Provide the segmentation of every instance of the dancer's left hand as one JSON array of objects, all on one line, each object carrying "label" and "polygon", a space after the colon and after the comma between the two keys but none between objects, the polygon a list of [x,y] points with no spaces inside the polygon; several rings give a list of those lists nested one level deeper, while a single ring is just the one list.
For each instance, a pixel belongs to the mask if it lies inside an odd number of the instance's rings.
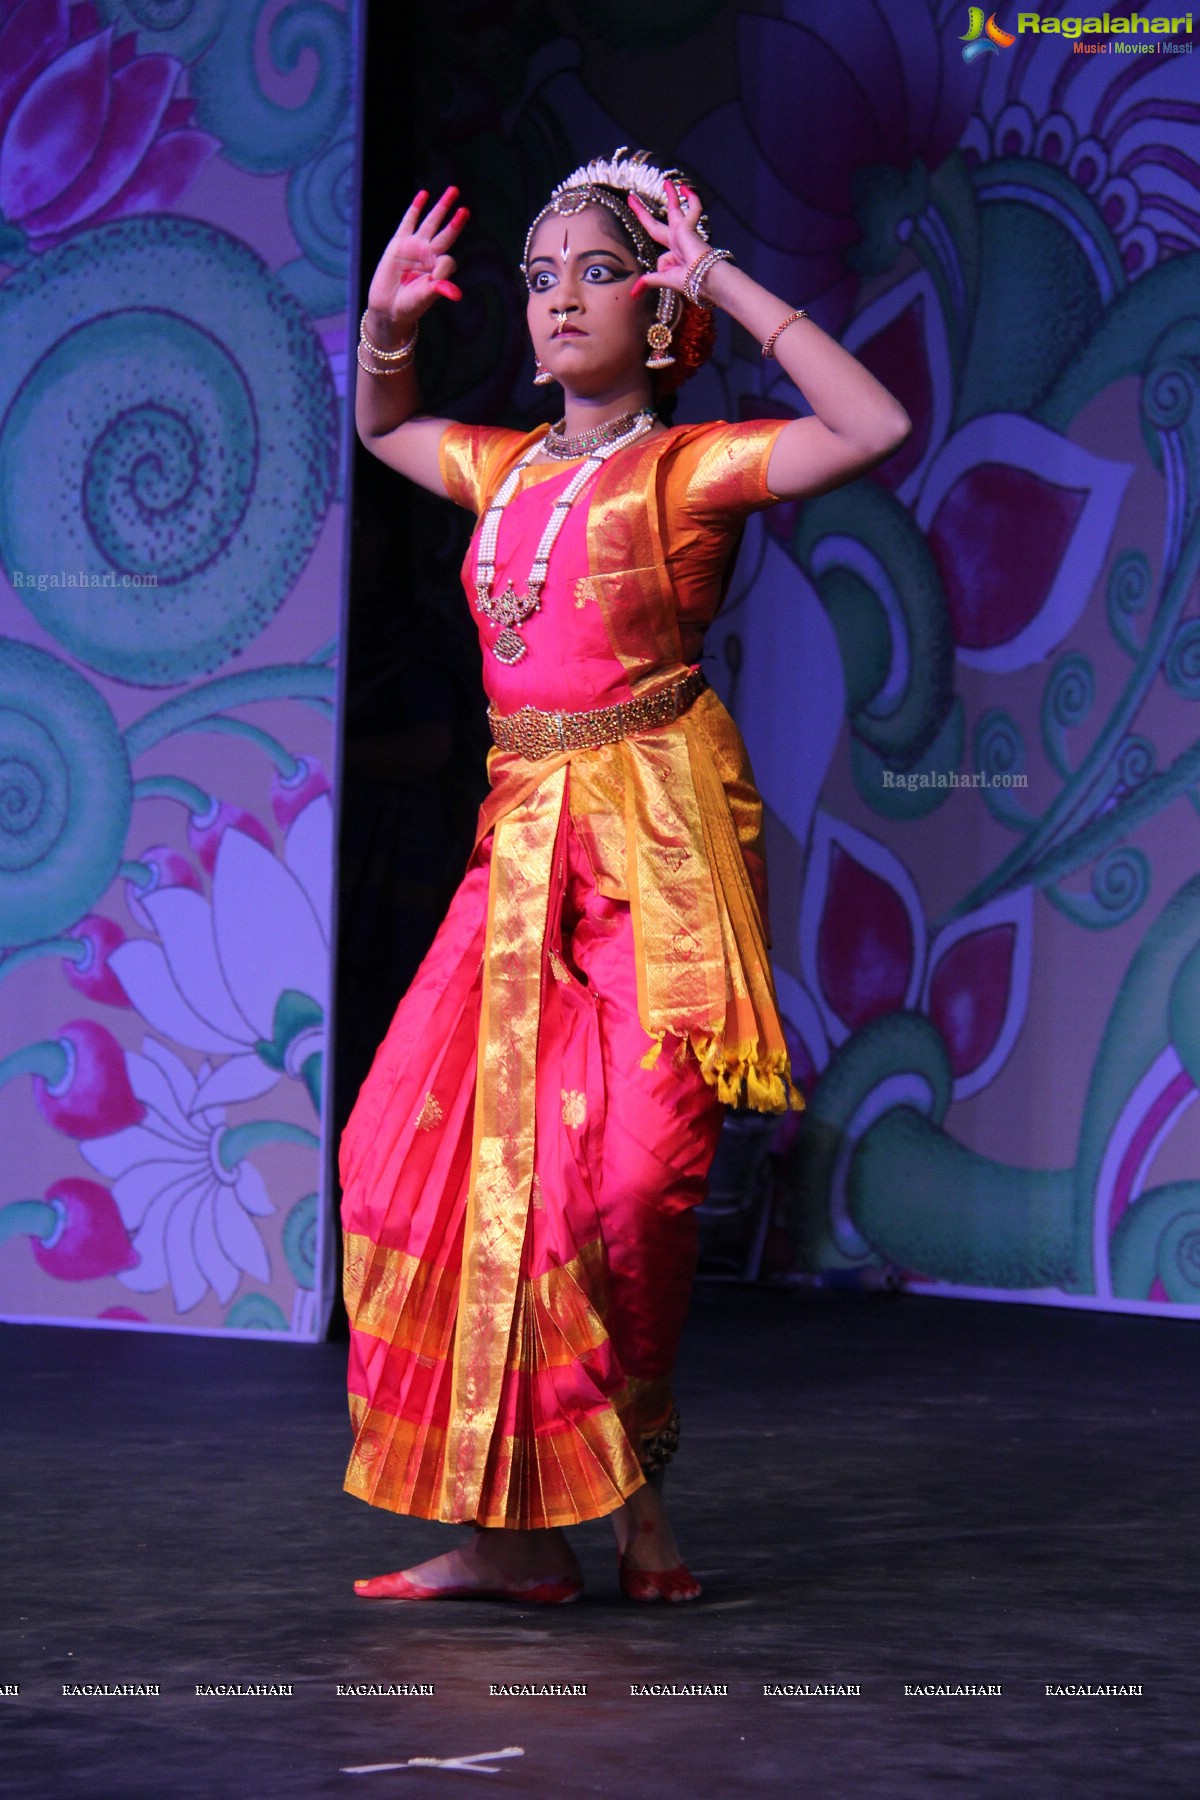
[{"label": "dancer's left hand", "polygon": [[695,228],[704,212],[699,197],[689,186],[668,180],[665,184],[667,219],[661,223],[646,208],[634,192],[627,195],[628,203],[645,231],[664,250],[658,259],[656,271],[641,274],[631,291],[636,294],[647,288],[669,288],[682,294],[684,279],[697,260],[710,247]]}]

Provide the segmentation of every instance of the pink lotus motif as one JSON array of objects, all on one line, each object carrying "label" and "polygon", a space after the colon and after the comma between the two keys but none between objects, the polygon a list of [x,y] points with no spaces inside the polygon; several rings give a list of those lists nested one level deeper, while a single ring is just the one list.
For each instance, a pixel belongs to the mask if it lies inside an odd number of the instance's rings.
[{"label": "pink lotus motif", "polygon": [[57,1041],[67,1060],[63,1077],[51,1083],[40,1075],[33,1078],[34,1097],[39,1110],[50,1125],[69,1136],[86,1139],[124,1129],[141,1121],[144,1109],[135,1096],[126,1072],[125,1055],[119,1043],[103,1025],[83,1018],[62,1026]]},{"label": "pink lotus motif", "polygon": [[301,756],[296,759],[296,767],[292,775],[286,778],[276,770],[272,780],[272,808],[277,824],[286,832],[294,821],[313,801],[330,792],[330,784],[321,765],[312,758]]},{"label": "pink lotus motif", "polygon": [[107,1004],[128,1008],[131,1003],[116,975],[109,966],[108,958],[126,939],[126,934],[116,922],[101,915],[87,914],[68,934],[82,943],[84,950],[82,961],[64,957],[63,971],[68,982],[89,999]]},{"label": "pink lotus motif", "polygon": [[965,1099],[990,1083],[1008,1061],[1028,1006],[1032,941],[1032,900],[1028,889],[1008,895],[929,934],[920,900],[908,871],[886,846],[825,813],[817,813],[802,908],[801,940],[805,987],[784,976],[780,982],[780,999],[817,1069],[829,1061],[830,1049],[876,1018],[900,1010],[923,1011],[938,1028],[947,1047],[955,1100]]},{"label": "pink lotus motif", "polygon": [[139,884],[130,879],[126,884],[126,903],[132,919],[147,931],[154,931],[154,925],[143,903],[149,895],[168,888],[181,887],[198,893],[202,891],[202,881],[188,858],[170,846],[155,846],[143,850],[137,859],[149,872],[149,878]]},{"label": "pink lotus motif", "polygon": [[135,35],[104,26],[92,4],[67,5],[65,0],[0,0],[0,213],[34,251],[44,250],[72,231],[137,212],[167,210],[175,204],[219,146],[217,139],[190,124],[194,102],[178,93],[184,65],[166,54],[137,55]]},{"label": "pink lotus motif", "polygon": [[193,816],[189,821],[188,832],[189,843],[208,873],[213,874],[222,841],[226,832],[232,829],[256,841],[266,850],[273,853],[274,845],[269,829],[255,816],[226,802],[214,800],[206,813]]},{"label": "pink lotus motif", "polygon": [[90,1179],[70,1177],[58,1181],[46,1192],[46,1199],[60,1216],[59,1228],[47,1239],[32,1239],[32,1252],[39,1265],[49,1274],[59,1280],[86,1280],[110,1276],[135,1268],[139,1260],[109,1189]]}]

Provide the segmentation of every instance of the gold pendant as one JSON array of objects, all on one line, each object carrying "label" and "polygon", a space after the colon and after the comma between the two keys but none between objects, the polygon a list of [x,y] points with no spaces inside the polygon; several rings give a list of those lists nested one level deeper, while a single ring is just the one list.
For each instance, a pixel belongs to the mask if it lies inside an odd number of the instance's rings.
[{"label": "gold pendant", "polygon": [[527,652],[528,646],[516,630],[506,625],[500,632],[491,647],[492,652],[501,663],[510,666],[520,661]]}]

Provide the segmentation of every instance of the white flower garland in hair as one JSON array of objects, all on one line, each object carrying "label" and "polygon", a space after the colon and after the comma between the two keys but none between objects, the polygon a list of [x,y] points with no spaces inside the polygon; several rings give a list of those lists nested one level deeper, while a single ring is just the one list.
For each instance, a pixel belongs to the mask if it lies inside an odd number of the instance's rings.
[{"label": "white flower garland in hair", "polygon": [[[552,190],[550,201],[533,220],[528,231],[520,268],[528,280],[527,264],[533,236],[543,219],[553,212],[564,214],[580,210],[589,203],[601,205],[618,217],[634,243],[638,261],[645,270],[655,269],[660,251],[623,199],[596,189],[616,189],[618,194],[636,193],[657,219],[664,221],[667,215],[666,186],[669,181],[682,182],[685,176],[677,169],[660,170],[648,161],[648,151],[631,151],[623,145],[609,159],[595,159],[575,170]],[[701,214],[695,228],[707,242],[706,216]],[[573,195],[578,197],[574,205],[567,204]]]},{"label": "white flower garland in hair", "polygon": [[575,188],[601,185],[636,194],[657,216],[666,217],[666,184],[668,180],[681,181],[684,175],[677,169],[660,170],[648,161],[648,152],[640,151],[630,153],[627,146],[620,146],[610,159],[595,159],[577,169],[552,190],[552,201]]}]

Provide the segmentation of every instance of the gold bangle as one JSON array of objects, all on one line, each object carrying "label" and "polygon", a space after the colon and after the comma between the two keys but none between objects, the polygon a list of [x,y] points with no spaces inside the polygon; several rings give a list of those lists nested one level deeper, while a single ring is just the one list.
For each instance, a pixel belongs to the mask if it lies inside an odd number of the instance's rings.
[{"label": "gold bangle", "polygon": [[762,346],[762,357],[767,358],[775,358],[774,346],[778,338],[790,325],[798,320],[810,316],[805,309],[798,309],[785,318],[771,333]]},{"label": "gold bangle", "polygon": [[364,348],[370,351],[369,341],[360,339],[356,349],[356,358],[360,368],[370,375],[377,376],[390,376],[403,374],[412,358],[407,356],[403,362],[394,363],[390,366],[376,366],[365,360],[363,354]]},{"label": "gold bangle", "polygon": [[415,324],[409,337],[398,347],[384,349],[374,344],[367,334],[365,327],[367,313],[365,309],[360,322],[360,342],[376,357],[382,361],[398,362],[406,359],[412,355],[417,340],[419,325]]}]

